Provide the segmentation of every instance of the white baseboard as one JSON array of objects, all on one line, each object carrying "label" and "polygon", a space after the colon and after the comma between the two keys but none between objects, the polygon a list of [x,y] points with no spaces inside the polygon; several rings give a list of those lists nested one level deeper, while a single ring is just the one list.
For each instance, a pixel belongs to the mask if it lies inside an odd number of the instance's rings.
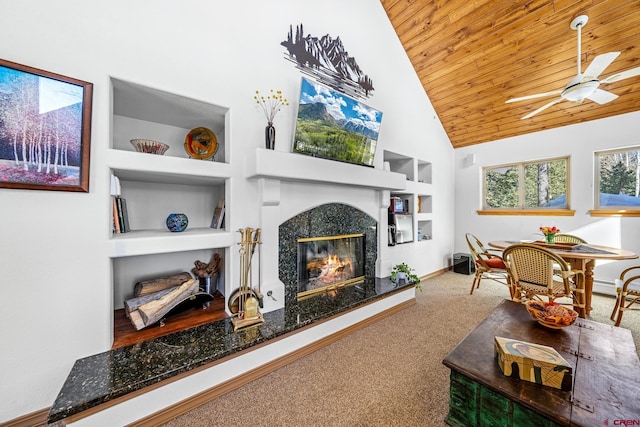
[{"label": "white baseboard", "polygon": [[593,289],[593,293],[596,293],[606,295],[614,296],[616,295],[615,286],[612,282],[607,282],[594,280]]}]

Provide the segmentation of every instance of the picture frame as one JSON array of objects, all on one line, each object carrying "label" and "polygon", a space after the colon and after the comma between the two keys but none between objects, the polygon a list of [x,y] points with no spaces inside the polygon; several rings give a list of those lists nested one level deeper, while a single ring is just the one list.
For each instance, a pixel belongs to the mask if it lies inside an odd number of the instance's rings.
[{"label": "picture frame", "polygon": [[302,78],[292,152],[370,167],[373,167],[382,113],[350,97],[321,84]]},{"label": "picture frame", "polygon": [[51,72],[0,59],[0,188],[84,192],[89,192],[90,140],[93,84]]}]

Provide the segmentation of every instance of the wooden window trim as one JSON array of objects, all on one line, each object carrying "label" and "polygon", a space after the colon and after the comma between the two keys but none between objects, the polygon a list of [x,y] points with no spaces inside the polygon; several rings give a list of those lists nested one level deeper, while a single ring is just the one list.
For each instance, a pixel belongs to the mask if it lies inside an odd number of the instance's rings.
[{"label": "wooden window trim", "polygon": [[640,209],[595,209],[587,212],[594,217],[613,217],[617,216],[622,217],[640,217]]},{"label": "wooden window trim", "polygon": [[497,215],[530,216],[575,216],[575,210],[567,209],[496,209],[491,209],[489,210],[478,210],[476,211],[478,215]]}]

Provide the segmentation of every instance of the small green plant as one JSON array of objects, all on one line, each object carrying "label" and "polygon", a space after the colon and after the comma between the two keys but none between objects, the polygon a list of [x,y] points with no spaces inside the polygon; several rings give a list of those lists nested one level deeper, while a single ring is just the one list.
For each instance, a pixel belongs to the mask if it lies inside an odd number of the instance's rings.
[{"label": "small green plant", "polygon": [[[419,277],[413,273],[413,269],[405,263],[394,265],[391,272],[390,280],[395,284],[398,279],[398,274],[403,272],[406,277],[407,283],[411,283],[415,284],[416,288],[421,291],[422,291],[421,283]],[[401,277],[404,274],[400,274]]]}]

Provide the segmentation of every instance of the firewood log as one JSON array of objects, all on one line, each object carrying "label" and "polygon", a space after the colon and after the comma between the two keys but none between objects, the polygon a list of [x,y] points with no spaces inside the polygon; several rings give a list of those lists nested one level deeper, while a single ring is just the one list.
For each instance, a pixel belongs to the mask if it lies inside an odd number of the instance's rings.
[{"label": "firewood log", "polygon": [[174,275],[161,277],[143,281],[136,283],[134,287],[134,296],[138,297],[180,285],[187,281],[192,279],[191,273],[183,272]]},{"label": "firewood log", "polygon": [[137,311],[139,312],[144,322],[145,326],[152,324],[159,320],[174,307],[186,298],[198,291],[198,281],[194,279],[191,279],[184,283],[159,299],[151,301],[139,307]]},{"label": "firewood log", "polygon": [[178,285],[173,287],[165,289],[138,297],[126,300],[124,304],[125,313],[129,318],[129,313],[133,312],[143,305],[154,300],[160,299],[160,298],[174,290]]},{"label": "firewood log", "polygon": [[146,326],[143,321],[138,310],[137,310],[130,312],[128,317],[129,317],[133,325],[137,331],[141,330],[142,329]]}]

